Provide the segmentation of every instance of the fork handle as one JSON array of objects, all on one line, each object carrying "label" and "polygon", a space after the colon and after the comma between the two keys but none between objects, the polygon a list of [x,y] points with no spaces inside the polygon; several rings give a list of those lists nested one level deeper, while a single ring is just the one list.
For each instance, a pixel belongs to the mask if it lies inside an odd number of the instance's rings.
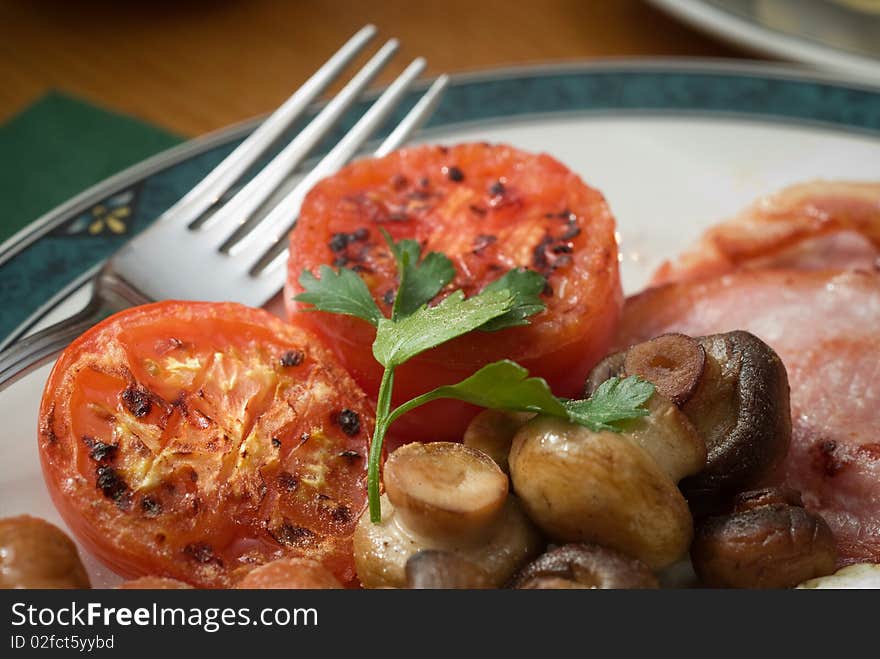
[{"label": "fork handle", "polygon": [[97,277],[92,297],[85,308],[72,316],[42,330],[21,339],[0,353],[0,391],[35,369],[49,362],[61,351],[80,335],[107,317],[126,308],[149,301],[116,278],[103,273]]}]

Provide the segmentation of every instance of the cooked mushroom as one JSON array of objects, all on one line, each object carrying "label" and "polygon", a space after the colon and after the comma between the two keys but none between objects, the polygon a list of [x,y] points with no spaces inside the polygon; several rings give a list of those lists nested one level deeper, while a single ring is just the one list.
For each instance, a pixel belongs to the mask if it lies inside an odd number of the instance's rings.
[{"label": "cooked mushroom", "polygon": [[649,415],[622,423],[623,432],[645,450],[670,477],[676,483],[686,476],[696,474],[705,467],[707,456],[706,444],[689,420],[670,400],[656,391],[646,404]]},{"label": "cooked mushroom", "polygon": [[430,549],[417,552],[408,559],[405,566],[406,586],[411,589],[482,589],[491,587],[490,580],[484,571],[470,561],[452,552]]},{"label": "cooked mushroom", "polygon": [[0,520],[0,588],[61,589],[90,588],[89,578],[79,556],[75,545],[66,534],[53,525],[41,519],[25,515]]},{"label": "cooked mushroom", "polygon": [[184,582],[175,579],[156,576],[147,576],[124,582],[118,586],[118,589],[147,590],[182,589],[192,589],[192,586]]},{"label": "cooked mushroom", "polygon": [[519,589],[653,589],[660,588],[657,579],[644,563],[598,545],[576,544],[567,544],[548,551],[520,571],[511,582],[511,587]]},{"label": "cooked mushroom", "polygon": [[516,435],[510,455],[511,476],[514,488],[530,518],[553,539],[564,542],[585,542],[598,543],[637,558],[654,568],[666,566],[684,555],[692,537],[692,522],[687,503],[669,475],[647,451],[625,434],[610,432],[595,432],[585,427],[555,418],[540,416],[525,425]]},{"label": "cooked mushroom", "polygon": [[315,561],[303,558],[288,558],[275,560],[255,568],[236,584],[235,589],[340,589],[344,586],[322,565]]},{"label": "cooked mushroom", "polygon": [[603,359],[592,369],[585,382],[584,395],[587,398],[591,397],[602,383],[613,377],[623,376],[625,373],[624,363],[626,356],[626,351],[621,351],[607,356]]},{"label": "cooked mushroom", "polygon": [[509,473],[508,458],[511,444],[514,436],[521,426],[534,416],[532,413],[513,412],[502,410],[486,409],[481,412],[471,421],[466,430],[463,439],[464,444],[485,453],[494,460],[505,473]]},{"label": "cooked mushroom", "polygon": [[665,334],[633,346],[627,350],[624,360],[624,370],[627,375],[637,375],[653,383],[659,392],[679,406],[686,402],[692,395],[703,372],[705,364],[705,351],[698,341],[682,334]]},{"label": "cooked mushroom", "polygon": [[361,517],[353,537],[355,561],[359,579],[368,588],[406,586],[405,565],[410,556],[423,549],[439,549],[455,553],[482,569],[492,585],[502,585],[517,568],[540,550],[540,537],[521,510],[516,499],[508,495],[508,480],[498,466],[485,454],[460,444],[443,442],[427,444],[416,443],[403,446],[390,455],[384,466],[385,493],[381,498],[381,523],[373,524],[367,512]]},{"label": "cooked mushroom", "polygon": [[798,589],[880,589],[880,564],[861,563],[847,566],[830,575],[809,580],[797,586]]},{"label": "cooked mushroom", "polygon": [[697,517],[716,511],[737,492],[754,487],[759,480],[774,469],[787,453],[791,436],[791,418],[787,372],[780,358],[767,344],[748,332],[736,331],[699,338],[706,354],[706,366],[697,388],[682,408],[706,443],[708,454],[706,467],[698,474],[681,481],[681,488]]},{"label": "cooked mushroom", "polygon": [[790,492],[774,490],[761,490],[740,496],[736,510],[730,514],[709,518],[698,530],[691,551],[692,564],[701,582],[708,586],[730,588],[790,588],[809,579],[830,574],[835,568],[837,555],[834,538],[830,529],[822,518],[799,505],[790,503],[795,498]]},{"label": "cooked mushroom", "polygon": [[695,515],[699,517],[718,511],[739,491],[752,487],[774,468],[787,452],[791,434],[788,378],[785,367],[772,348],[750,333],[742,330],[692,339],[680,334],[663,335],[609,356],[597,365],[586,381],[585,392],[589,396],[606,377],[637,374],[654,383],[660,393],[677,402],[706,444],[708,456],[705,468],[699,473],[683,480],[681,487]]}]

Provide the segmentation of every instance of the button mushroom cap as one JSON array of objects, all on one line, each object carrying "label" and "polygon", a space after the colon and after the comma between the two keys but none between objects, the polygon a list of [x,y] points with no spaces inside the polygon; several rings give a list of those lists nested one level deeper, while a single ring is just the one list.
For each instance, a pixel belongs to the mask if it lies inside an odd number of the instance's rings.
[{"label": "button mushroom cap", "polygon": [[656,391],[644,406],[650,414],[620,424],[623,433],[646,451],[669,476],[673,482],[677,483],[686,476],[697,474],[705,467],[707,458],[707,448],[705,442],[687,417],[666,397]]},{"label": "button mushroom cap", "polygon": [[736,492],[752,487],[775,468],[787,452],[791,435],[791,426],[788,379],[784,365],[772,348],[750,333],[742,330],[692,339],[680,334],[663,335],[608,356],[595,367],[584,384],[587,397],[608,377],[638,374],[655,384],[658,392],[677,403],[707,445],[706,467],[700,472],[682,481],[681,487],[695,515],[701,517],[721,510]]},{"label": "button mushroom cap", "polygon": [[446,551],[431,549],[426,549],[418,552],[408,558],[405,565],[406,587],[410,589],[481,589],[490,588],[492,584],[485,572],[473,563],[454,553]]},{"label": "button mushroom cap", "polygon": [[584,544],[567,544],[548,551],[522,569],[513,579],[510,586],[517,589],[659,589],[658,580],[646,565],[642,562],[601,546]]},{"label": "button mushroom cap", "polygon": [[538,553],[542,545],[537,532],[522,512],[516,499],[508,495],[508,480],[498,466],[485,454],[460,444],[443,442],[430,444],[409,444],[398,449],[388,457],[384,469],[385,494],[381,498],[381,523],[373,524],[366,512],[360,519],[353,537],[354,556],[359,579],[367,588],[406,587],[405,565],[409,557],[423,549],[439,549],[452,552],[473,563],[485,572],[492,585],[502,585],[519,566]]},{"label": "button mushroom cap", "polygon": [[289,558],[276,560],[254,568],[236,584],[235,589],[340,589],[344,586],[324,567],[318,562],[303,558]]},{"label": "button mushroom cap", "polygon": [[468,426],[462,439],[465,445],[483,452],[493,459],[505,473],[509,473],[508,457],[513,438],[519,428],[535,415],[531,413],[507,411],[503,410],[487,409],[479,413]]},{"label": "button mushroom cap", "polygon": [[727,515],[711,517],[698,529],[691,551],[692,564],[701,582],[707,586],[729,588],[789,588],[809,579],[829,574],[835,569],[837,556],[833,534],[823,519],[800,506],[787,503],[790,497],[766,489],[753,497],[741,498],[739,510]]},{"label": "button mushroom cap", "polygon": [[25,515],[0,520],[0,588],[63,589],[90,588],[89,578],[79,556],[75,545],[66,534],[53,525],[41,519]]},{"label": "button mushroom cap", "polygon": [[811,579],[797,586],[798,589],[880,589],[880,564],[861,563],[847,566],[830,575]]},{"label": "button mushroom cap", "polygon": [[146,576],[124,582],[116,588],[120,589],[145,590],[184,589],[194,589],[191,585],[175,579],[156,576]]},{"label": "button mushroom cap", "polygon": [[682,481],[680,485],[696,516],[701,516],[717,511],[738,492],[752,487],[775,468],[787,453],[791,437],[791,418],[787,372],[780,358],[767,344],[748,332],[736,331],[699,338],[706,354],[706,366],[700,382],[690,398],[682,408],[706,443],[708,454],[706,467],[698,474]]},{"label": "button mushroom cap", "polygon": [[591,542],[612,548],[639,559],[654,569],[670,564],[685,554],[692,538],[692,519],[686,502],[673,481],[653,457],[626,435],[609,431],[599,432],[556,418],[540,416],[524,426],[516,435],[510,454],[510,464],[513,486],[530,518],[553,539],[564,542]]}]

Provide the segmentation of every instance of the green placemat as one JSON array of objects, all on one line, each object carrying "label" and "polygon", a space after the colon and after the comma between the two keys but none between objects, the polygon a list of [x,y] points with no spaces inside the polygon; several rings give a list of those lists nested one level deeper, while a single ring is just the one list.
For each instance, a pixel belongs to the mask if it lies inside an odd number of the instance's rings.
[{"label": "green placemat", "polygon": [[180,142],[181,138],[131,117],[102,109],[82,100],[52,91],[0,127],[0,233],[0,243],[36,218],[90,186],[141,160]]}]

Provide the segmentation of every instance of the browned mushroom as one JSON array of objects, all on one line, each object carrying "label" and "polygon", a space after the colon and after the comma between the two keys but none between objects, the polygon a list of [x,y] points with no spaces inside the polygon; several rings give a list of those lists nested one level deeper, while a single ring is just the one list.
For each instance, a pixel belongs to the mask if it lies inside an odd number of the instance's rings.
[{"label": "browned mushroom", "polygon": [[626,355],[626,351],[620,351],[607,356],[598,363],[591,371],[586,380],[584,390],[584,395],[587,399],[592,396],[600,385],[607,380],[613,377],[623,376],[625,373],[624,363]]},{"label": "browned mushroom", "polygon": [[549,537],[562,542],[596,542],[637,558],[655,569],[669,565],[685,554],[692,538],[692,520],[686,501],[667,471],[678,459],[662,464],[632,438],[623,433],[606,431],[600,432],[556,418],[539,416],[528,423],[516,434],[510,455],[511,480],[529,516]]},{"label": "browned mushroom", "polygon": [[322,565],[315,561],[303,558],[288,558],[275,560],[255,568],[236,584],[235,589],[340,589],[344,586]]},{"label": "browned mushroom", "polygon": [[483,570],[470,561],[452,552],[432,549],[428,549],[417,552],[408,559],[405,566],[406,586],[411,589],[482,589],[491,587],[490,579]]},{"label": "browned mushroom", "polygon": [[384,481],[386,492],[381,498],[381,523],[372,523],[367,512],[360,518],[353,537],[355,564],[360,582],[367,588],[406,587],[405,565],[412,555],[424,549],[439,549],[457,554],[483,571],[492,585],[502,585],[516,569],[540,550],[541,542],[537,532],[523,513],[516,498],[508,495],[508,479],[493,460],[483,453],[458,443],[439,442],[427,444],[415,443],[403,446],[390,455],[384,466]]},{"label": "browned mushroom", "polygon": [[463,437],[463,443],[488,455],[494,460],[505,473],[509,473],[508,457],[513,438],[516,433],[534,414],[529,413],[490,409],[486,409],[479,413],[469,424]]},{"label": "browned mushroom", "polygon": [[830,574],[834,571],[837,557],[834,538],[828,526],[822,518],[797,504],[798,497],[789,491],[761,490],[739,496],[735,511],[727,515],[711,517],[699,528],[691,550],[692,563],[701,582],[708,586],[730,588],[790,588],[810,579]]},{"label": "browned mushroom", "polygon": [[702,378],[692,396],[682,408],[706,443],[708,454],[706,467],[699,473],[682,481],[680,485],[696,517],[715,512],[736,493],[754,486],[777,466],[787,453],[791,437],[791,418],[787,372],[780,358],[767,344],[748,332],[736,331],[699,338],[707,357]]},{"label": "browned mushroom", "polygon": [[653,383],[658,391],[677,405],[681,406],[691,397],[702,375],[706,360],[705,351],[698,341],[682,334],[665,334],[633,346],[627,350],[624,360],[624,370],[627,375],[637,375]]},{"label": "browned mushroom", "polygon": [[25,515],[0,520],[0,588],[61,589],[90,588],[90,582],[75,545],[66,534],[53,525],[41,519]]},{"label": "browned mushroom", "polygon": [[708,453],[706,465],[699,473],[683,480],[680,485],[695,515],[699,517],[719,510],[739,491],[754,486],[779,463],[788,450],[791,433],[788,378],[785,368],[778,356],[767,344],[748,332],[735,331],[691,339],[679,334],[663,335],[608,356],[595,368],[586,381],[585,390],[589,396],[606,377],[638,374],[653,382],[659,391],[676,402],[705,442]]},{"label": "browned mushroom", "polygon": [[660,587],[657,579],[644,563],[598,545],[568,544],[550,550],[522,569],[511,582],[511,587],[519,589],[655,589]]}]

